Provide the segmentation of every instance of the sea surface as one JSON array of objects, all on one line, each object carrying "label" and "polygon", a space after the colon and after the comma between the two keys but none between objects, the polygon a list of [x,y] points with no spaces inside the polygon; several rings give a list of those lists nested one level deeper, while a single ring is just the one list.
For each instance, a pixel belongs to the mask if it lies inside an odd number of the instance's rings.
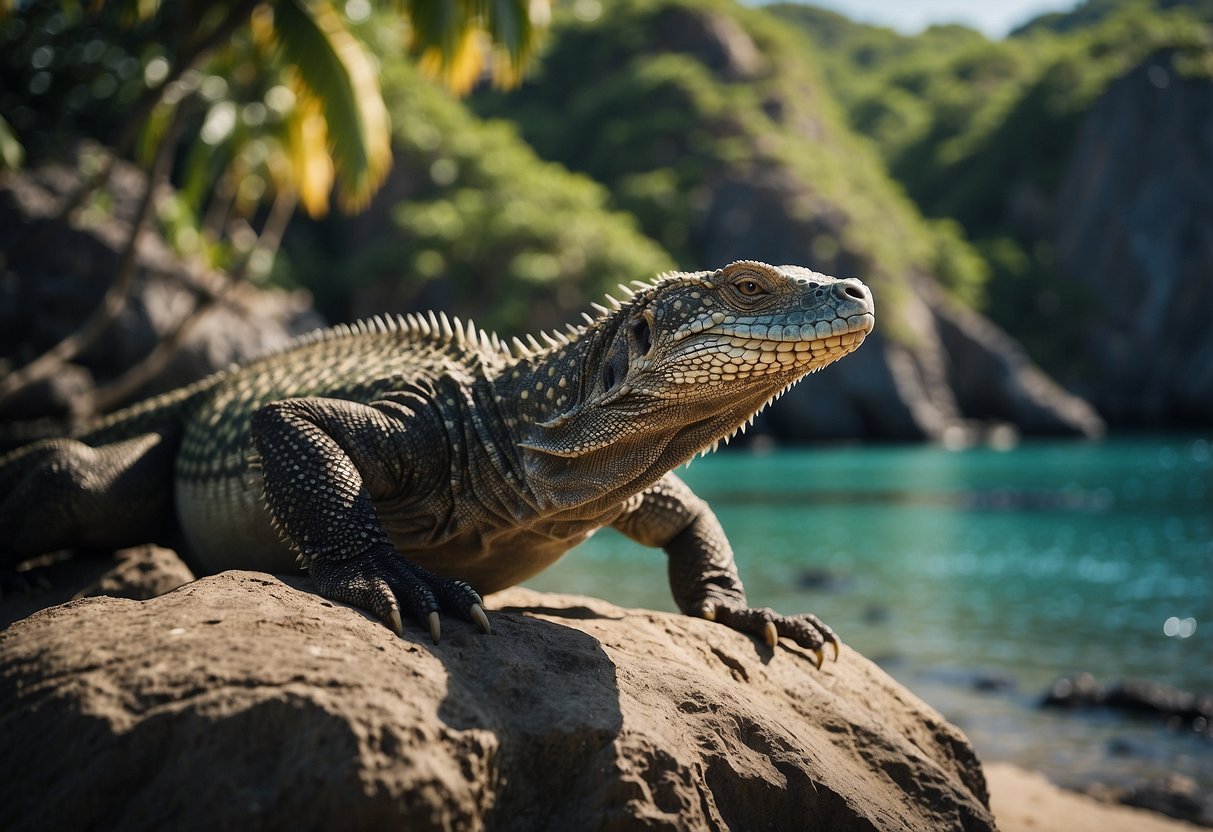
[{"label": "sea surface", "polygon": [[[1072,787],[1142,784],[1176,771],[1213,790],[1213,735],[1111,712],[1057,712],[1037,704],[1056,677],[1087,670],[1104,683],[1127,678],[1147,679],[1194,691],[1213,692],[1213,435],[1110,439],[1102,442],[1032,441],[1007,450],[976,448],[957,451],[925,446],[852,446],[713,454],[678,472],[715,510],[729,534],[752,605],[814,612],[834,627],[844,641],[878,663],[964,730],[984,760],[1010,760]],[[624,606],[675,610],[665,579],[665,556],[605,529],[527,585],[540,590],[594,595]]]}]

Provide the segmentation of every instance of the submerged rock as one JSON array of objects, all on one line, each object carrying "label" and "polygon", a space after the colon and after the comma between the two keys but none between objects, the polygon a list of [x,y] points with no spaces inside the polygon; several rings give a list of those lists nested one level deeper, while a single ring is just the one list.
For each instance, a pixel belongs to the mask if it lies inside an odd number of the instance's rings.
[{"label": "submerged rock", "polygon": [[1188,725],[1200,734],[1208,732],[1213,721],[1213,694],[1204,694],[1187,691],[1147,680],[1129,679],[1104,686],[1090,673],[1084,672],[1057,679],[1043,697],[1042,705],[1050,707],[1102,707],[1139,715],[1159,717],[1171,723]]},{"label": "submerged rock", "polygon": [[432,646],[414,627],[401,639],[361,613],[304,591],[309,582],[231,571],[201,580],[154,600],[84,599],[38,613],[0,633],[0,800],[11,828],[182,828],[637,829],[993,829],[983,771],[964,735],[864,658],[845,647],[839,661],[817,671],[806,652],[783,644],[773,653],[757,641],[712,623],[670,614],[621,609],[597,600],[513,590],[491,598],[492,637],[448,617],[442,643]]}]

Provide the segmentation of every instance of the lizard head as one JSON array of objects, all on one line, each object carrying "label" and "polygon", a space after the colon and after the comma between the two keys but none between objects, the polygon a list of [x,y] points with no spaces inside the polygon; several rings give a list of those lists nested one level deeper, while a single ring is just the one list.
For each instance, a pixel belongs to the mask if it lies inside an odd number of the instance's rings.
[{"label": "lizard head", "polygon": [[660,475],[736,433],[767,404],[806,374],[816,371],[856,349],[875,325],[872,293],[857,279],[835,279],[798,266],[777,267],[754,261],[738,261],[716,271],[667,275],[652,284],[641,284],[629,300],[603,315],[582,333],[576,393],[567,406],[534,424],[519,446],[550,457],[578,458],[612,447],[616,453],[640,455],[649,467],[666,466]]}]

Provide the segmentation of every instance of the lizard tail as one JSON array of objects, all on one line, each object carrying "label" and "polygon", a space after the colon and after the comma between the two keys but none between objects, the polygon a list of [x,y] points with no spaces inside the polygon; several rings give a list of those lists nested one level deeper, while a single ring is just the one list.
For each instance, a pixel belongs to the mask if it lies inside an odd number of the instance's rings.
[{"label": "lizard tail", "polygon": [[[132,438],[183,422],[186,414],[226,376],[227,370],[211,375],[193,384],[138,402],[118,411],[90,421],[64,438],[74,439],[94,448]],[[44,456],[47,448],[62,439],[46,438],[25,444],[0,455],[0,502],[8,494],[14,483]]]}]

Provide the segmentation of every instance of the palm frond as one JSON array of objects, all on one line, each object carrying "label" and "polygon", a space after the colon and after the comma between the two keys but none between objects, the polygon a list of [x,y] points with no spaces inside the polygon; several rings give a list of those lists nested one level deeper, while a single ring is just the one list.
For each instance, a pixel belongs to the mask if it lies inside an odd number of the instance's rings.
[{"label": "palm frond", "polygon": [[19,169],[24,161],[24,148],[9,124],[4,118],[0,115],[0,169]]},{"label": "palm frond", "polygon": [[300,202],[309,216],[318,217],[326,214],[335,174],[333,160],[328,151],[328,124],[324,116],[320,102],[297,78],[288,78],[288,84],[296,93],[296,104],[286,121],[284,149],[290,162],[291,179],[298,192]]},{"label": "palm frond", "polygon": [[[293,67],[301,83],[318,102],[327,125],[325,140],[331,152],[338,185],[338,198],[344,210],[355,210],[365,204],[386,175],[391,163],[390,134],[387,115],[372,62],[360,43],[351,35],[330,3],[324,1],[306,5],[300,0],[283,0],[274,5],[273,27],[285,61]],[[308,198],[304,198],[305,208],[310,211]],[[313,134],[306,141],[314,141]],[[305,189],[301,182],[301,196]]]},{"label": "palm frond", "polygon": [[419,66],[428,76],[441,81],[456,94],[464,94],[474,85],[487,63],[491,71],[494,83],[500,86],[515,86],[521,79],[523,70],[537,49],[549,14],[548,0],[433,0],[402,4],[411,24],[413,50],[419,55]]}]

